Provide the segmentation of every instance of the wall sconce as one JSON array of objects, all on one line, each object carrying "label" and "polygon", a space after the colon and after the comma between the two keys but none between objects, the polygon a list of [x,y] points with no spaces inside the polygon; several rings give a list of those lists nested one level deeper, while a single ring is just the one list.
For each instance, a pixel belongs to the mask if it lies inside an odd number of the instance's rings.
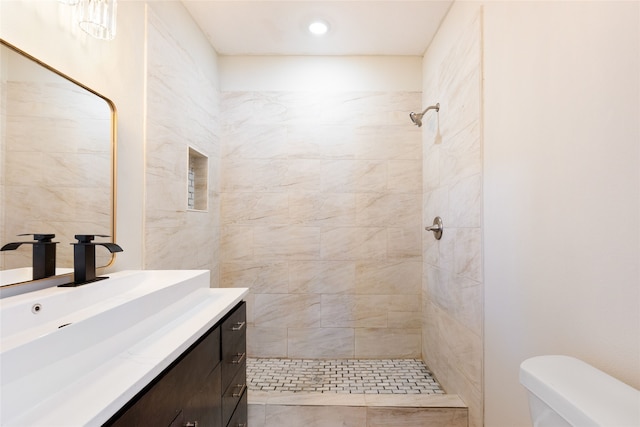
[{"label": "wall sconce", "polygon": [[57,0],[61,3],[74,7],[78,23],[81,29],[93,37],[104,40],[113,40],[115,36],[116,32],[117,0]]}]

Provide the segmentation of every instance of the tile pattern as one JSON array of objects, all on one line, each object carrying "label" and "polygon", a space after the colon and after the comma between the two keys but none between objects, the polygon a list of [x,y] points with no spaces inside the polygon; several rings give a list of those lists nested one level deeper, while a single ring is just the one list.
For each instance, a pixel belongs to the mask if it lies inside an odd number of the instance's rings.
[{"label": "tile pattern", "polygon": [[[145,169],[144,269],[211,269],[211,285],[218,286],[219,234],[219,182],[220,154],[218,126],[211,126],[219,121],[219,94],[215,80],[215,70],[208,68],[210,51],[201,49],[202,44],[182,39],[186,35],[171,28],[171,22],[165,22],[166,11],[159,14],[156,9],[174,7],[168,2],[158,2],[149,6],[147,38],[148,50],[147,100],[147,131]],[[195,163],[195,194],[204,196],[205,201],[196,197],[193,211],[188,209],[188,194],[189,154],[194,150],[208,160]],[[200,187],[198,176],[207,177],[209,185]],[[198,170],[200,162],[208,171]],[[173,13],[181,13],[180,6]],[[208,187],[208,191],[201,191],[202,187]]]},{"label": "tile pattern", "polygon": [[422,257],[421,252],[422,169],[420,130],[411,124],[406,115],[420,103],[420,93],[409,91],[304,91],[222,91],[221,172],[221,287],[250,287],[248,302],[248,355],[263,358],[417,358],[421,356],[420,305]]},{"label": "tile pattern", "polygon": [[480,10],[465,9],[466,4],[453,7],[425,56],[423,67],[424,95],[439,101],[442,106],[439,115],[426,117],[423,128],[423,202],[423,223],[430,223],[437,214],[444,219],[445,229],[442,240],[437,241],[429,234],[423,234],[422,355],[448,392],[459,394],[469,407],[470,427],[482,427],[483,299],[482,235],[482,183],[481,84],[482,80],[481,53],[481,38],[482,15]]},{"label": "tile pattern", "polygon": [[[3,212],[0,225],[0,241],[5,242],[16,241],[16,235],[29,232],[54,233],[59,244],[56,249],[56,267],[73,267],[73,249],[74,235],[81,233],[111,235],[111,156],[111,110],[105,101],[61,77],[48,73],[43,81],[5,81],[0,87],[1,108],[0,113],[0,169],[3,173],[0,204]],[[33,252],[25,245],[18,250],[0,253],[0,270],[31,266]],[[96,262],[99,267],[108,264],[112,256],[106,251],[96,251]]]},{"label": "tile pattern", "polygon": [[316,360],[306,359],[265,359],[247,358],[247,374],[249,390],[259,391],[292,392],[344,393],[355,394],[444,394],[443,390],[422,362],[415,359],[393,359],[379,360],[345,359]]}]

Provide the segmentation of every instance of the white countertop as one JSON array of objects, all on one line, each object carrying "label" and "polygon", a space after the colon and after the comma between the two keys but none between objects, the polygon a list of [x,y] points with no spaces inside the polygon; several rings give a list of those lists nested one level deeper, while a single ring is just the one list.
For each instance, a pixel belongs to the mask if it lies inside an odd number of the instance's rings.
[{"label": "white countertop", "polygon": [[[178,301],[160,310],[155,314],[108,338],[92,345],[79,353],[59,362],[66,367],[57,370],[55,364],[40,369],[36,365],[25,384],[45,384],[49,379],[58,383],[62,382],[66,385],[36,401],[20,402],[24,409],[8,420],[3,421],[2,426],[32,427],[39,426],[98,426],[104,423],[196,341],[249,293],[247,288],[199,288]],[[90,361],[97,360],[112,348],[123,348],[124,350],[93,365]],[[67,372],[69,366],[78,368],[78,377],[67,375],[62,378],[54,378],[57,372]],[[133,340],[134,345],[122,345]],[[12,383],[4,390],[10,392]]]}]

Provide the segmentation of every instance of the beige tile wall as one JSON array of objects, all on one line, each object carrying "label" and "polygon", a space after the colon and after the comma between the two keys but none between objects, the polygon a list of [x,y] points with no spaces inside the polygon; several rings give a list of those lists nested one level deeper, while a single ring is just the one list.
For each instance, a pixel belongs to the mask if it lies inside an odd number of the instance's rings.
[{"label": "beige tile wall", "polygon": [[[75,234],[111,234],[112,213],[111,188],[111,110],[105,101],[71,82],[48,71],[43,73],[46,80],[8,81],[3,84],[2,172],[3,196],[2,200],[3,222],[1,240],[3,244],[15,241],[31,241],[29,237],[16,237],[18,233],[55,233],[57,242],[56,253],[57,267],[73,267],[73,244]],[[2,252],[0,268],[5,269],[32,266],[32,248],[24,245],[14,251]],[[97,250],[96,256],[97,265],[106,265],[111,257],[107,250]]]},{"label": "beige tile wall", "polygon": [[[202,68],[201,64],[175,35],[150,8],[148,31],[147,128],[145,183],[146,192],[145,209],[144,269],[211,269],[212,286],[218,286],[219,214],[219,177],[220,155],[218,128],[219,94],[209,71]],[[187,205],[188,153],[190,147],[209,158],[208,209],[200,211],[188,211]]]},{"label": "beige tile wall", "polygon": [[221,285],[229,287],[250,287],[248,347],[250,356],[323,358],[328,357],[421,357],[420,315],[421,271],[422,150],[419,130],[410,123],[408,112],[420,106],[420,92],[223,92],[222,96],[223,128],[222,148],[221,247]]},{"label": "beige tile wall", "polygon": [[431,234],[424,233],[423,248],[423,279],[422,356],[447,392],[459,394],[468,405],[471,426],[482,426],[483,300],[482,237],[481,222],[482,198],[481,119],[481,15],[476,13],[471,21],[456,28],[454,37],[436,38],[426,55],[423,65],[425,75],[424,104],[441,102],[440,114],[429,114],[424,121],[424,175],[423,180],[424,202],[424,222],[430,224],[436,215],[442,216],[445,229],[442,240],[436,241]]}]

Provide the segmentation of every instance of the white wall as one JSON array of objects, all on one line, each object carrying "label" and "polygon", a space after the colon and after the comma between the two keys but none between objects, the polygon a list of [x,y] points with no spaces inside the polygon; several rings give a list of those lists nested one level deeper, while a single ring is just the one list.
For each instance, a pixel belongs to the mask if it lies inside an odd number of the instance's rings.
[{"label": "white wall", "polygon": [[525,390],[518,383],[518,364],[528,357],[544,354],[568,354],[579,358],[640,389],[640,202],[640,128],[639,2],[487,2],[484,7],[485,126],[484,139],[485,371],[485,426],[490,427],[529,426]]},{"label": "white wall", "polygon": [[145,3],[135,1],[121,1],[118,6],[118,26],[115,40],[108,42],[93,39],[71,24],[71,18],[68,7],[56,1],[1,0],[0,4],[0,37],[51,66],[90,87],[113,101],[116,105],[118,117],[118,154],[117,241],[124,249],[124,253],[118,254],[115,269],[142,268],[142,235],[143,163],[144,57]]}]

